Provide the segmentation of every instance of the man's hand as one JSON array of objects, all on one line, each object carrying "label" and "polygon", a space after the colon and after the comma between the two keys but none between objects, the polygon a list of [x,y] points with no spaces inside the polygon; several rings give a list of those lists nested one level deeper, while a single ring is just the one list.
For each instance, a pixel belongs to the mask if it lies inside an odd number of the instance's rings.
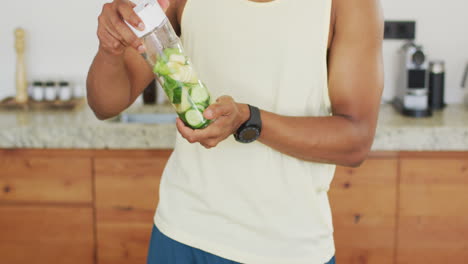
[{"label": "man's hand", "polygon": [[208,107],[204,112],[204,116],[205,118],[213,121],[207,128],[199,130],[194,130],[186,126],[181,119],[177,118],[177,128],[181,135],[191,143],[195,143],[197,142],[209,149],[217,146],[222,141],[234,133],[250,116],[248,105],[236,103],[230,96],[223,96],[218,98],[216,102]]},{"label": "man's hand", "polygon": [[[105,4],[99,17],[97,34],[99,39],[99,49],[90,68],[87,79],[87,96],[89,105],[99,119],[103,120],[117,115],[133,103],[147,86],[154,78],[154,74],[142,56],[136,50],[144,51],[144,47],[142,43],[124,21],[126,21],[136,27],[143,22],[133,10],[135,5],[131,2],[127,0],[116,0],[111,3]],[[174,17],[177,5],[174,1],[173,4],[166,13],[168,17]],[[168,0],[159,0],[160,5],[166,10],[169,4]]]},{"label": "man's hand", "polygon": [[[134,27],[140,30],[144,30],[145,26],[133,9],[136,5],[134,3],[128,0],[115,0],[111,3],[104,4],[102,11],[98,19],[98,29],[97,34],[100,41],[100,48],[110,54],[119,55],[123,54],[126,47],[133,47],[141,53],[145,51],[145,49],[140,39],[135,35],[124,21],[126,21]],[[165,11],[169,5],[169,0],[158,0],[159,3]]]}]

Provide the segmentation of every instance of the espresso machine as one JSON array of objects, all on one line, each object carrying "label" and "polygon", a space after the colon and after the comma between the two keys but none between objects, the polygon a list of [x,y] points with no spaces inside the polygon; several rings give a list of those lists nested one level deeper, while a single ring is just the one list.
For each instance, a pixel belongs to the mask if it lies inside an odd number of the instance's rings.
[{"label": "espresso machine", "polygon": [[432,115],[432,111],[429,105],[429,73],[428,75],[429,63],[422,46],[418,45],[411,41],[406,43],[405,43],[399,52],[400,59],[399,76],[399,80],[397,84],[396,95],[393,103],[396,109],[404,115],[412,117],[427,117]]}]

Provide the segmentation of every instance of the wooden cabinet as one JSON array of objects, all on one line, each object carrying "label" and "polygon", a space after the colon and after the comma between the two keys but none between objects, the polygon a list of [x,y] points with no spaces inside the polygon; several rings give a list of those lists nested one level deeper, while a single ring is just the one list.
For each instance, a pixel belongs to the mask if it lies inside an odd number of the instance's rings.
[{"label": "wooden cabinet", "polygon": [[336,253],[337,263],[354,264],[390,264],[394,262],[397,194],[398,159],[394,158],[369,159],[358,169],[338,167],[329,194],[333,215],[335,234]]},{"label": "wooden cabinet", "polygon": [[92,163],[90,158],[76,157],[47,156],[47,151],[31,155],[15,152],[0,152],[0,263],[21,264],[30,263],[45,264],[53,263],[82,264],[93,263],[95,252],[93,225],[92,192]]},{"label": "wooden cabinet", "polygon": [[159,195],[159,182],[164,168],[170,153],[166,152],[159,155],[154,155],[150,157],[140,158],[95,158],[95,165],[96,193],[96,206],[99,208],[120,208],[141,209],[154,210],[157,204]]},{"label": "wooden cabinet", "polygon": [[[171,150],[128,150],[123,151],[97,150],[0,150],[0,262],[11,264],[38,263],[91,264],[146,264],[147,250],[153,224],[153,218],[158,201],[160,179]],[[334,222],[337,264],[416,264],[465,263],[468,257],[468,153],[410,153],[376,153],[358,169],[339,167],[329,193]]]},{"label": "wooden cabinet", "polygon": [[96,221],[97,227],[97,241],[98,259],[97,263],[102,264],[145,264],[153,223],[154,209],[150,210],[132,209],[119,209],[99,208]]},{"label": "wooden cabinet", "polygon": [[92,203],[92,168],[91,159],[87,158],[63,157],[47,157],[35,156],[5,155],[0,155],[0,201],[44,202],[56,202]]},{"label": "wooden cabinet", "polygon": [[97,232],[98,264],[121,264],[127,263],[142,264],[146,263],[147,252],[153,224],[153,218],[159,197],[159,184],[162,173],[170,153],[169,151],[161,151],[148,157],[122,158],[96,158],[95,163]]},{"label": "wooden cabinet", "polygon": [[459,157],[435,158],[406,158],[401,161],[400,204],[399,208],[397,262],[399,264],[429,264],[452,263],[468,263],[468,155]]},{"label": "wooden cabinet", "polygon": [[7,264],[25,264],[29,263],[40,264],[62,263],[71,264],[84,264],[93,263],[95,250],[93,232],[93,214],[91,208],[75,207],[34,206],[24,205],[18,206],[4,205],[0,205],[0,262]]}]

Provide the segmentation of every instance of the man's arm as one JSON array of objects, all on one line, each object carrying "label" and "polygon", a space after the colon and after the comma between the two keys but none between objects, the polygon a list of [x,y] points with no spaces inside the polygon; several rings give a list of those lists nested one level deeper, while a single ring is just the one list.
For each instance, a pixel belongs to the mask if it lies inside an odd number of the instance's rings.
[{"label": "man's arm", "polygon": [[[380,5],[377,0],[334,0],[336,19],[333,41],[329,53],[329,90],[332,106],[333,116],[325,117],[292,117],[282,116],[265,111],[261,111],[263,127],[259,141],[281,152],[303,160],[350,166],[357,166],[361,164],[368,154],[374,138],[383,84],[382,48],[383,30],[383,22]],[[182,135],[191,142],[199,142],[207,148],[216,146],[219,142],[232,134],[249,117],[247,105],[235,103],[230,97],[221,97],[218,104],[213,104],[204,113],[205,117],[210,119],[217,118],[217,121],[204,130],[189,130],[179,119],[177,125]]]},{"label": "man's arm", "polygon": [[383,22],[380,5],[377,0],[359,0],[355,1],[341,0],[335,0],[336,21],[333,40],[329,52],[329,92],[332,106],[333,116],[329,117],[284,117],[262,111],[262,117],[264,124],[261,138],[261,142],[287,154],[306,160],[333,163],[341,165],[354,166],[361,164],[370,150],[374,138],[383,84],[382,46],[383,32]]},{"label": "man's arm", "polygon": [[[124,22],[124,19],[136,27],[142,22],[139,18],[133,11],[134,4],[127,0],[115,0],[114,2],[105,4],[98,20],[99,22],[97,35],[100,41],[99,49],[89,70],[87,81],[87,92],[88,102],[95,114],[100,119],[107,119],[120,113],[132,104],[154,77],[150,68],[139,53],[144,51],[142,43]],[[173,5],[166,11],[172,22],[174,21],[176,5]],[[168,0],[159,0],[162,6],[167,8]]]}]

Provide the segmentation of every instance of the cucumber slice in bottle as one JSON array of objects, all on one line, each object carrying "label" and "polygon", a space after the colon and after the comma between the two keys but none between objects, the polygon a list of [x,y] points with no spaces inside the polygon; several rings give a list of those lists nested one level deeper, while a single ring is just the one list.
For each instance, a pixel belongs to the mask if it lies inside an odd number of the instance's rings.
[{"label": "cucumber slice in bottle", "polygon": [[184,64],[185,66],[186,62],[186,57],[182,55],[174,54],[172,54],[171,56],[170,54],[169,61],[175,63]]},{"label": "cucumber slice in bottle", "polygon": [[153,71],[155,74],[162,75],[167,75],[171,74],[171,71],[167,65],[163,60],[158,60],[153,69]]},{"label": "cucumber slice in bottle", "polygon": [[198,128],[200,128],[205,125],[205,121],[201,112],[197,109],[189,109],[185,114],[185,118],[189,126],[195,129]]},{"label": "cucumber slice in bottle", "polygon": [[177,106],[177,112],[182,113],[183,113],[190,109],[192,106],[191,102],[189,97],[188,88],[184,87],[182,88],[181,101],[180,105]]},{"label": "cucumber slice in bottle", "polygon": [[208,107],[202,104],[196,104],[196,107],[202,112]]},{"label": "cucumber slice in bottle", "polygon": [[202,104],[203,102],[208,100],[209,99],[209,95],[207,90],[204,86],[198,85],[192,87],[190,95],[195,104],[196,103]]},{"label": "cucumber slice in bottle", "polygon": [[163,53],[164,53],[166,61],[168,61],[171,55],[175,54],[176,55],[182,55],[181,50],[180,52],[179,48],[175,47],[176,48],[168,48],[164,49]]},{"label": "cucumber slice in bottle", "polygon": [[185,118],[185,113],[178,113],[179,118],[183,121],[184,124],[187,124],[187,120]]},{"label": "cucumber slice in bottle", "polygon": [[205,105],[206,109],[211,103],[211,98],[210,97],[203,103],[201,104]]},{"label": "cucumber slice in bottle", "polygon": [[173,92],[172,103],[175,104],[180,104],[182,99],[181,100],[182,94],[182,89],[184,89],[180,86],[179,86],[175,88],[174,87]]}]

